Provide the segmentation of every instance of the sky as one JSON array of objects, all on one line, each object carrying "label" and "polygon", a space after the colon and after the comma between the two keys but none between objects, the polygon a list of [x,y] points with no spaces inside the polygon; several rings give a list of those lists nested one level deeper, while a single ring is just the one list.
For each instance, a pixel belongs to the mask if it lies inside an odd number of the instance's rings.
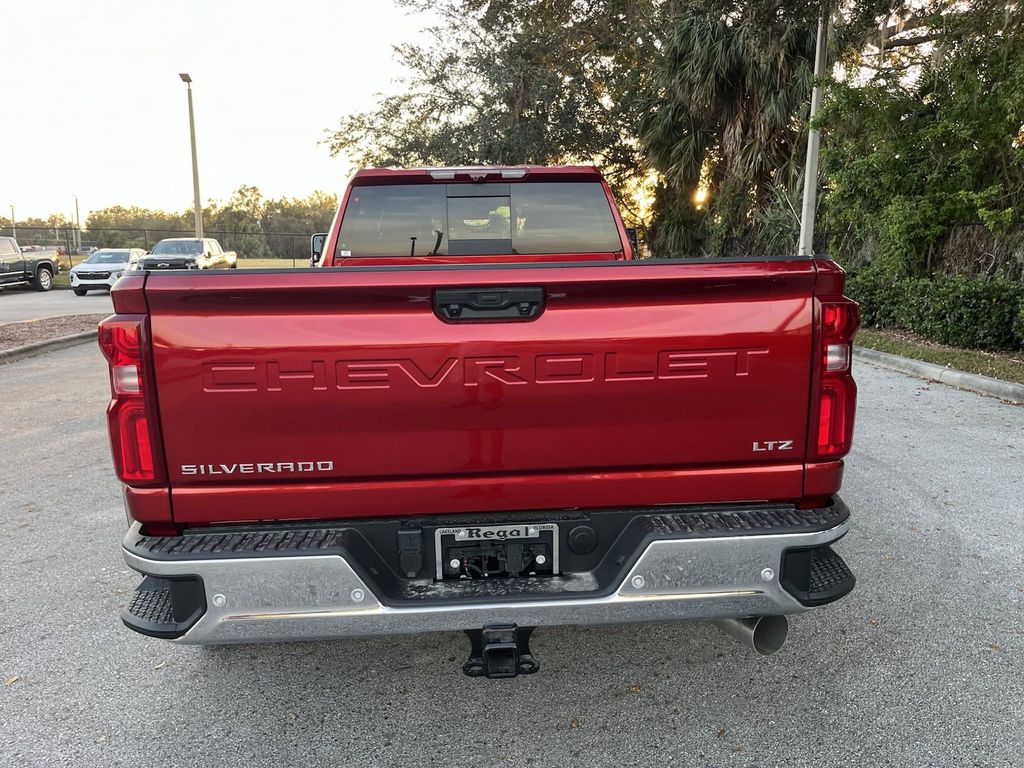
[{"label": "sky", "polygon": [[188,71],[193,80],[201,198],[225,201],[241,184],[257,185],[267,197],[303,197],[316,190],[340,193],[351,169],[348,159],[331,158],[321,139],[344,115],[373,108],[379,93],[393,93],[404,70],[393,57],[392,44],[415,40],[428,20],[395,8],[390,0],[291,0],[285,3],[219,0],[23,0],[3,4],[4,72],[0,81],[0,216],[9,217],[12,204],[18,219],[60,213],[71,216],[77,194],[83,224],[89,211],[116,205],[133,205],[177,211],[192,207],[192,185],[186,87],[177,74]]}]

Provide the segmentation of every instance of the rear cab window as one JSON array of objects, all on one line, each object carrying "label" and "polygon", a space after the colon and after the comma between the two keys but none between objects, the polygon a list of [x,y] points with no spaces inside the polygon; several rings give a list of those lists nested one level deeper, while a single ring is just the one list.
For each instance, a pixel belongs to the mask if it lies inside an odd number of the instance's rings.
[{"label": "rear cab window", "polygon": [[522,182],[511,183],[395,184],[353,187],[346,205],[335,252],[335,258],[514,255],[590,253],[615,253],[623,249],[609,201],[601,182]]}]

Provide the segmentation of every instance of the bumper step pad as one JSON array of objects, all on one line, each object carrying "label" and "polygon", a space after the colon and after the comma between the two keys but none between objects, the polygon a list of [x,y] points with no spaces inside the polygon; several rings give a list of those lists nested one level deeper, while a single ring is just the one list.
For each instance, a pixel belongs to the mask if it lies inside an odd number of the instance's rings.
[{"label": "bumper step pad", "polygon": [[812,562],[809,593],[812,598],[834,594],[838,590],[844,590],[843,594],[853,586],[854,576],[849,568],[839,555],[829,548],[815,550]]},{"label": "bumper step pad", "polygon": [[[241,529],[228,527],[186,530],[183,536],[160,536],[136,535],[126,547],[141,557],[158,560],[196,560],[276,555],[344,554],[355,534],[372,526],[390,526],[388,536],[395,537],[404,526],[415,524],[417,528],[443,527],[466,524],[467,520],[485,524],[492,522],[484,518],[423,516],[399,519],[351,521],[326,525],[300,524],[252,525]],[[708,537],[799,533],[828,530],[848,520],[849,512],[844,504],[836,503],[819,509],[803,510],[787,505],[764,505],[748,508],[719,509],[704,507],[675,507],[637,508],[629,511],[637,518],[633,526],[637,541],[646,534],[654,538],[703,538]],[[577,512],[538,512],[522,518],[522,522],[555,522],[570,527],[581,522],[592,524],[592,519],[608,510],[591,510],[587,519]],[[505,516],[494,518],[493,523],[508,522]],[[623,519],[618,527],[624,528],[628,521]]]},{"label": "bumper step pad", "polygon": [[836,601],[850,592],[854,588],[856,580],[852,572],[840,556],[829,545],[810,549],[791,550],[785,553],[782,577],[782,583],[786,590],[805,606],[817,606]]},{"label": "bumper step pad", "polygon": [[146,577],[136,590],[127,608],[127,613],[140,622],[145,622],[155,625],[169,625],[174,623],[170,589],[168,580],[154,577]]},{"label": "bumper step pad", "polygon": [[202,582],[198,577],[177,578],[173,579],[150,576],[146,576],[136,589],[121,617],[126,626],[140,633],[156,637],[171,639],[179,637],[185,633],[206,610],[205,595]]}]

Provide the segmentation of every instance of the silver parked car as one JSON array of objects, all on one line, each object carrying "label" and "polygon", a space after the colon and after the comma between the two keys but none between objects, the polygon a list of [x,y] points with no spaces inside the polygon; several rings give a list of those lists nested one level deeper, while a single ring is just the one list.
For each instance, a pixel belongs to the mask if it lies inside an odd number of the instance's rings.
[{"label": "silver parked car", "polygon": [[125,249],[105,249],[97,250],[81,263],[72,268],[70,272],[70,281],[74,293],[79,296],[83,296],[91,289],[109,290],[122,274],[132,268],[147,253],[142,249]]}]

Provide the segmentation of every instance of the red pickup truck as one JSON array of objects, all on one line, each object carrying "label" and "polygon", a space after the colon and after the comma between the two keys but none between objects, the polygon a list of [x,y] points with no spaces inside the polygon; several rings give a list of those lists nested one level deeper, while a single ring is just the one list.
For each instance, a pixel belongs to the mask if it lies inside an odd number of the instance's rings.
[{"label": "red pickup truck", "polygon": [[315,269],[132,272],[112,290],[115,314],[100,324],[100,344],[109,363],[112,393],[108,416],[115,468],[124,485],[130,528],[123,542],[126,563],[144,576],[122,618],[135,631],[184,643],[232,643],[462,630],[471,638],[467,675],[505,677],[538,670],[528,639],[535,626],[710,619],[763,654],[782,647],[787,616],[836,600],[852,590],[855,577],[831,546],[847,532],[849,512],[837,495],[853,430],[856,390],[850,369],[857,305],[843,296],[844,273],[828,258],[638,259],[607,184],[593,167],[361,170],[347,188],[330,233],[313,239]]}]

